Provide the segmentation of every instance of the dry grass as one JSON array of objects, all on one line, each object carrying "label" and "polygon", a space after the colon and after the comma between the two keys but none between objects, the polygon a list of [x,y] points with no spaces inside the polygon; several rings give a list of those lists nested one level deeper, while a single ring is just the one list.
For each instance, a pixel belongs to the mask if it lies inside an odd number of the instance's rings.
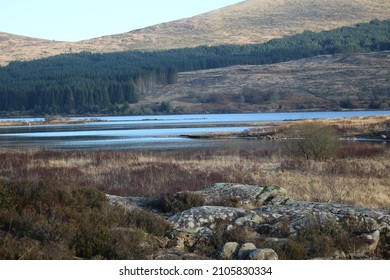
[{"label": "dry grass", "polygon": [[[369,135],[375,132],[384,132],[388,131],[390,127],[390,115],[385,115],[381,116],[356,117],[350,118],[343,118],[327,119],[311,120],[311,122],[317,125],[328,126],[334,127],[338,132],[338,133],[344,137],[360,135]],[[306,121],[298,121],[291,125],[300,125]]]},{"label": "dry grass", "polygon": [[[366,137],[367,138],[377,138],[383,140],[383,136],[388,136],[390,129],[390,115],[384,115],[380,116],[353,117],[345,118],[312,119],[308,119],[293,121],[273,122],[256,124],[263,127],[258,129],[256,128],[245,132],[240,136],[256,137],[263,138],[267,136],[279,138],[285,138],[298,128],[309,124],[314,126],[331,127],[336,130],[337,134],[342,138]],[[214,134],[213,136],[218,137],[219,135]]]},{"label": "dry grass", "polygon": [[41,121],[34,121],[30,122],[26,121],[12,121],[14,120],[6,121],[0,121],[0,127],[15,126],[25,126],[32,125],[30,126],[39,125],[48,125],[69,124],[78,124],[90,122],[95,122],[99,120],[93,119],[76,119],[57,117],[51,117],[45,119]]},{"label": "dry grass", "polygon": [[387,151],[383,156],[367,159],[337,159],[331,162],[322,163],[318,162],[305,162],[299,161],[294,163],[289,167],[285,165],[275,175],[273,179],[278,184],[286,187],[291,197],[298,199],[323,202],[334,202],[365,206],[376,208],[384,208],[389,209],[390,205],[390,188],[389,183],[390,175],[388,171],[390,167],[390,161],[385,158],[390,155]]},{"label": "dry grass", "polygon": [[233,182],[264,185],[277,185],[285,188],[289,196],[295,199],[328,202],[338,202],[377,208],[390,209],[390,151],[386,145],[365,145],[353,144],[355,152],[350,154],[344,152],[351,150],[351,145],[345,144],[336,158],[323,162],[305,160],[290,156],[283,148],[282,141],[281,146],[272,150],[262,150],[260,143],[258,149],[238,150],[233,147],[226,147],[215,150],[202,150],[182,152],[95,151],[91,152],[69,151],[28,151],[20,152],[4,150],[0,151],[0,181],[7,182],[23,179],[33,181],[54,179],[73,185],[96,188],[107,193],[125,196],[129,195],[159,197],[165,194],[180,191],[202,189],[215,182]]}]

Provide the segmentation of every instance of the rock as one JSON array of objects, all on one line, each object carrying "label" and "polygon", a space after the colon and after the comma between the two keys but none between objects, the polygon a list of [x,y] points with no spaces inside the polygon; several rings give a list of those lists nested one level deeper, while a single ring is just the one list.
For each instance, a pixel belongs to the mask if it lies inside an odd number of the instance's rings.
[{"label": "rock", "polygon": [[222,248],[219,255],[220,259],[226,260],[230,260],[235,259],[239,246],[240,245],[236,242],[227,242]]},{"label": "rock", "polygon": [[183,231],[195,234],[196,233],[211,230],[216,227],[217,223],[224,222],[227,224],[231,223],[238,218],[251,214],[256,215],[253,211],[236,208],[217,206],[202,206],[200,207],[195,207],[177,214],[169,218],[169,221],[172,222],[174,229],[179,231]]},{"label": "rock", "polygon": [[252,243],[243,243],[239,248],[237,254],[237,259],[240,260],[244,260],[248,258],[249,254],[253,251],[257,249],[255,245]]},{"label": "rock", "polygon": [[[236,184],[215,184],[206,189],[198,192],[203,194],[207,204],[230,200],[238,203],[238,207],[216,206],[209,205],[192,208],[176,214],[170,217],[164,216],[172,223],[173,229],[166,237],[166,247],[170,250],[196,253],[196,255],[209,257],[216,254],[215,247],[225,243],[224,238],[229,235],[229,242],[224,245],[219,254],[219,258],[225,259],[268,258],[272,258],[272,253],[267,254],[256,248],[254,244],[248,242],[240,246],[235,242],[241,243],[247,240],[256,240],[256,244],[264,248],[272,248],[275,252],[279,252],[295,242],[303,256],[314,258],[334,259],[357,258],[370,258],[377,252],[378,243],[382,246],[379,251],[384,255],[389,251],[390,229],[390,211],[335,203],[319,203],[304,201],[296,201],[284,196],[283,190],[276,187],[265,187]],[[124,198],[113,196],[108,196],[112,204],[120,205],[129,210],[150,204],[150,200],[146,198]],[[319,242],[312,246],[311,242]],[[380,236],[383,242],[379,243]]]},{"label": "rock", "polygon": [[276,199],[273,204],[282,203],[287,200],[284,189],[278,187],[246,185],[245,184],[223,183],[217,183],[203,190],[195,192],[201,194],[205,197],[206,204],[211,205],[232,206],[237,207],[254,208]]},{"label": "rock", "polygon": [[235,224],[238,225],[242,226],[245,225],[252,226],[256,224],[262,224],[260,223],[264,222],[264,218],[263,218],[258,215],[254,213],[251,213],[247,215],[239,218],[234,221]]},{"label": "rock", "polygon": [[249,253],[248,258],[250,260],[278,260],[278,256],[276,252],[272,249],[268,248],[264,249],[257,249]]},{"label": "rock", "polygon": [[356,253],[359,254],[369,255],[373,254],[376,249],[380,239],[380,232],[379,230],[375,230],[373,231],[368,233],[364,233],[357,236],[356,237],[357,241],[355,244],[357,245],[355,249]]},{"label": "rock", "polygon": [[216,183],[205,189],[197,192],[205,195],[206,204],[216,205],[220,204],[223,206],[238,206],[236,205],[231,205],[232,203],[234,204],[236,200],[241,205],[251,205],[256,202],[256,198],[263,188],[258,186],[240,184],[226,183]]},{"label": "rock", "polygon": [[258,195],[256,198],[256,205],[260,206],[265,205],[274,205],[283,204],[289,199],[284,195],[286,195],[286,191],[282,188],[274,186],[264,186],[262,190]]}]

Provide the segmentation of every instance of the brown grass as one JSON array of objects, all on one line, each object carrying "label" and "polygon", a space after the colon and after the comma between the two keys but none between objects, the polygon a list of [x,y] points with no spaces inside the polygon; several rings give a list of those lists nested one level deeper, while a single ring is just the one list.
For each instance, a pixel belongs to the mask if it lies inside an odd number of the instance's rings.
[{"label": "brown grass", "polygon": [[239,150],[234,147],[225,147],[215,150],[205,150],[174,152],[99,151],[18,151],[0,150],[0,181],[7,182],[18,180],[40,181],[54,178],[80,187],[93,187],[106,193],[126,196],[130,195],[156,197],[160,197],[165,194],[188,190],[190,191],[202,189],[216,182],[232,182],[253,184],[276,185],[284,187],[291,198],[327,202],[338,202],[371,207],[390,209],[390,151],[386,145],[372,144],[345,143],[336,157],[324,162],[303,159],[292,156],[284,149],[284,141],[279,142],[280,146],[273,149],[262,150],[260,140],[257,147],[246,150]]},{"label": "brown grass", "polygon": [[56,118],[50,117],[52,118],[46,118],[45,120],[39,121],[27,122],[29,121],[0,121],[0,127],[5,126],[25,126],[32,125],[30,126],[39,125],[45,125],[52,124],[50,125],[65,124],[80,124],[90,122],[95,122],[99,120],[91,119],[86,119],[78,120],[80,119],[62,118]]}]

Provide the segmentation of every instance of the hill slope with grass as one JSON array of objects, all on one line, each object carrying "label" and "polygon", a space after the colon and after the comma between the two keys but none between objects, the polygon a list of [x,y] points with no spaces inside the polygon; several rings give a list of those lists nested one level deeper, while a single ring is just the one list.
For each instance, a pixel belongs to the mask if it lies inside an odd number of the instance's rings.
[{"label": "hill slope with grass", "polygon": [[305,110],[364,109],[388,109],[390,105],[389,93],[390,89],[390,51],[370,53],[326,55],[276,64],[248,66],[236,66],[207,70],[179,73],[177,83],[173,85],[157,85],[154,90],[140,96],[138,104],[134,105],[134,109],[152,107],[154,103],[169,102],[172,108],[189,113],[212,112],[240,112]]},{"label": "hill slope with grass", "polygon": [[77,53],[82,51],[101,52],[109,52],[129,50],[158,50],[207,45],[263,43],[271,39],[299,33],[305,30],[317,31],[328,30],[343,26],[347,26],[376,19],[384,20],[390,18],[390,2],[383,0],[330,0],[326,1],[316,0],[247,0],[240,3],[193,17],[161,24],[125,33],[76,42],[63,42],[37,39],[14,35],[0,32],[0,65],[5,65],[14,60],[28,60],[50,56],[63,53]]}]

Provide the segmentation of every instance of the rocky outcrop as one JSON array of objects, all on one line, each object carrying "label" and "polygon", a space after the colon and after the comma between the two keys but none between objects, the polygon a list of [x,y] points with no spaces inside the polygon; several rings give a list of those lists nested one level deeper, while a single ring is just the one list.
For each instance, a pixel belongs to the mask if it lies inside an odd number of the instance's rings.
[{"label": "rocky outcrop", "polygon": [[173,225],[175,230],[188,232],[192,233],[207,232],[211,233],[218,223],[222,221],[231,223],[232,227],[237,220],[241,226],[245,219],[252,220],[256,214],[252,211],[239,208],[228,207],[220,206],[203,206],[199,207],[195,207],[183,212],[177,214],[169,218]]},{"label": "rocky outcrop", "polygon": [[[178,252],[194,253],[198,256],[225,259],[259,259],[298,258],[347,259],[386,258],[390,256],[390,211],[331,203],[319,203],[304,201],[295,201],[285,196],[283,189],[275,187],[267,187],[236,184],[215,184],[204,190],[195,193],[204,195],[206,205],[194,207],[166,218],[173,224],[173,230],[168,237],[167,247]],[[134,203],[139,208],[143,203]],[[235,207],[225,206],[234,203]]]},{"label": "rocky outcrop", "polygon": [[206,204],[210,205],[231,206],[239,207],[252,208],[258,207],[265,204],[272,204],[272,200],[281,199],[280,203],[282,203],[286,198],[284,189],[278,187],[270,186],[257,186],[241,184],[227,183],[216,183],[205,189],[200,191],[195,192],[204,195],[206,202]]}]

